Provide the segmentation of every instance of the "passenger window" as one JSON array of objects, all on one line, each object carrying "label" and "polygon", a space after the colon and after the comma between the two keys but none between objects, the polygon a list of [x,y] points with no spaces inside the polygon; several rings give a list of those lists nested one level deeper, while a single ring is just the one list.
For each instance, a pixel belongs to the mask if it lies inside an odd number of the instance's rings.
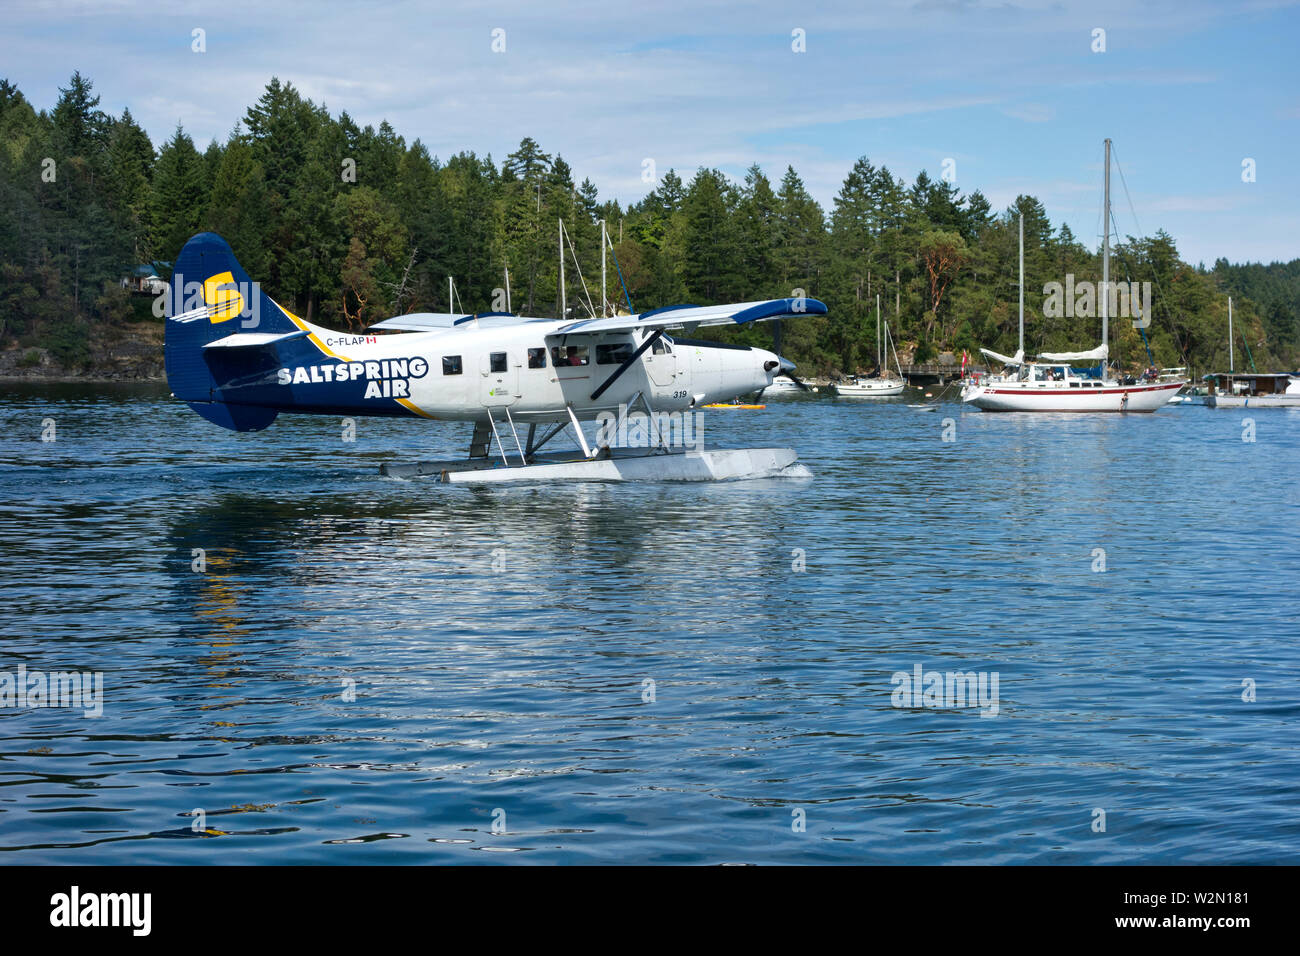
[{"label": "passenger window", "polygon": [[651,348],[652,354],[663,354],[668,351],[667,347],[661,337],[653,343]]},{"label": "passenger window", "polygon": [[498,352],[494,353],[490,353],[490,371],[493,373],[502,373],[507,371],[507,353],[503,352]]},{"label": "passenger window", "polygon": [[444,356],[442,359],[443,375],[457,375],[462,374],[462,357],[458,355],[456,356]]},{"label": "passenger window", "polygon": [[546,368],[546,352],[545,348],[528,348],[528,368],[533,369]]},{"label": "passenger window", "polygon": [[623,343],[597,344],[597,364],[603,365],[616,364],[621,364],[631,358],[634,351],[633,347],[630,343],[622,342]]},{"label": "passenger window", "polygon": [[555,346],[551,348],[552,364],[557,368],[576,366],[587,366],[589,362],[588,348],[584,346],[570,346]]}]

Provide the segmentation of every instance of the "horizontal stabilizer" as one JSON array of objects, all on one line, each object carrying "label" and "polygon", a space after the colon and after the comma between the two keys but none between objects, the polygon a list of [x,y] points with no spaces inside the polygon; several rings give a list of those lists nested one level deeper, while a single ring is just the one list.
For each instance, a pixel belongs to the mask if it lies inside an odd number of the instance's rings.
[{"label": "horizontal stabilizer", "polygon": [[206,344],[203,349],[226,348],[248,348],[263,347],[310,335],[306,329],[283,333],[236,333]]}]

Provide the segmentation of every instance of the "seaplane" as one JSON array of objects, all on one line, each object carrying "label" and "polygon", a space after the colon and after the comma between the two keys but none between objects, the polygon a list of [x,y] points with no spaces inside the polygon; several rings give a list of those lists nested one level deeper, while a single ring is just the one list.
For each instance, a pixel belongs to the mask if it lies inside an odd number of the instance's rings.
[{"label": "seaplane", "polygon": [[[283,412],[336,416],[382,416],[473,424],[465,460],[385,463],[380,473],[398,479],[430,474],[448,483],[565,480],[723,480],[807,474],[792,448],[710,448],[701,441],[698,409],[767,388],[780,376],[796,381],[793,363],[769,350],[688,338],[697,328],[796,318],[827,313],[823,302],[804,296],[712,306],[671,306],[637,314],[554,319],[503,313],[413,313],[386,319],[357,332],[332,331],[302,319],[278,304],[248,277],[223,237],[203,232],[187,241],[176,260],[166,302],[165,367],[171,393],[211,423],[239,432],[263,430]],[[541,451],[557,434],[569,432],[574,450]],[[594,421],[600,426],[590,441],[581,423]]]}]

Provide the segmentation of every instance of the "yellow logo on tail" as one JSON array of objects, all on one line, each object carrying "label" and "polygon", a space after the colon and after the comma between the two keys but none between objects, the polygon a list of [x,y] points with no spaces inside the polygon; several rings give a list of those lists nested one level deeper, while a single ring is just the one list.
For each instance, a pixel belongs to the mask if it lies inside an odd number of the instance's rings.
[{"label": "yellow logo on tail", "polygon": [[209,319],[214,324],[225,321],[240,315],[243,310],[244,300],[229,270],[208,278],[203,285],[204,303],[214,308]]}]

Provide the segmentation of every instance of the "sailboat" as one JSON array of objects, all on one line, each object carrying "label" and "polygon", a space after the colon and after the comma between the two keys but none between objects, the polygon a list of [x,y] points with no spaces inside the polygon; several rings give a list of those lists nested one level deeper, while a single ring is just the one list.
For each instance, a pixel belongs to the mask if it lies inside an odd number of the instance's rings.
[{"label": "sailboat", "polygon": [[[1008,357],[987,349],[979,350],[987,357],[1004,365],[1002,375],[988,378],[973,378],[965,383],[961,395],[964,402],[986,411],[1090,412],[1152,412],[1167,404],[1187,382],[1180,380],[1125,384],[1111,377],[1107,363],[1110,286],[1110,169],[1111,139],[1105,139],[1103,271],[1101,288],[1098,295],[1102,314],[1102,342],[1097,348],[1083,352],[1041,353],[1036,361],[1024,361],[1024,246],[1023,213],[1020,222],[1019,283],[1020,287],[1019,344],[1016,356]],[[1073,362],[1099,362],[1098,368],[1083,374],[1073,367]]]},{"label": "sailboat", "polygon": [[[906,385],[898,361],[896,350],[894,350],[895,364],[899,374],[895,377],[886,370],[882,375],[870,377],[856,377],[849,382],[833,385],[836,395],[847,397],[886,397],[901,395]],[[877,341],[877,368],[882,368],[880,295],[876,295]],[[884,347],[883,360],[886,365],[892,344],[886,320],[884,324]]]}]

